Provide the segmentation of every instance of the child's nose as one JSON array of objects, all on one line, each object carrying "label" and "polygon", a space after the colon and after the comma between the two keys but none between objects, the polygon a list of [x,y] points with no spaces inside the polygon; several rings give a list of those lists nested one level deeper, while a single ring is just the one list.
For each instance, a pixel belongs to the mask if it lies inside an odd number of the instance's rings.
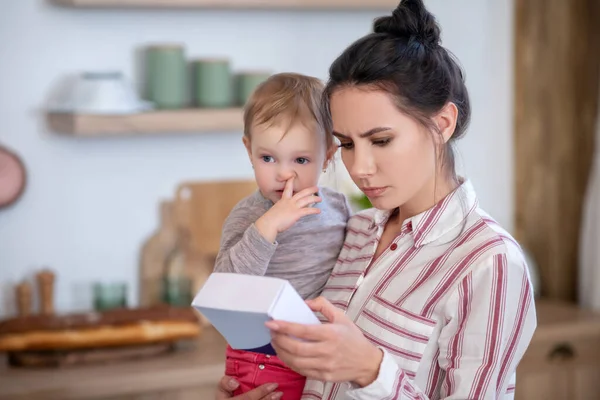
[{"label": "child's nose", "polygon": [[296,174],[294,170],[290,169],[282,169],[278,171],[278,175],[277,177],[280,182],[284,182],[292,178],[296,178]]}]

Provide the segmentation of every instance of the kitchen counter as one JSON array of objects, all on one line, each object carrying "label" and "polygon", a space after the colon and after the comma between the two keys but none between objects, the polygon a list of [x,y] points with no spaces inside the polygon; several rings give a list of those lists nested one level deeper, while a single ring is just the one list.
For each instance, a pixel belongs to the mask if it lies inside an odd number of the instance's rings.
[{"label": "kitchen counter", "polygon": [[[130,400],[195,400],[214,399],[217,381],[223,376],[226,342],[214,328],[206,328],[192,348],[153,358],[110,364],[50,369],[9,369],[5,360],[0,357],[0,400],[68,400],[77,399]],[[600,314],[579,309],[575,305],[538,299],[537,304],[538,328],[518,370],[519,381],[516,394],[516,399],[584,399],[587,394],[600,392],[600,349],[597,345],[600,335]],[[581,396],[565,390],[577,389]],[[571,383],[562,385],[565,378]],[[569,370],[569,377],[564,371]]]},{"label": "kitchen counter", "polygon": [[219,378],[223,376],[226,342],[214,328],[206,328],[192,348],[181,349],[169,354],[146,359],[107,364],[60,368],[32,369],[21,369],[9,368],[4,356],[0,356],[0,400],[73,399],[140,399],[147,400],[161,399],[178,400],[214,398],[216,384]]}]

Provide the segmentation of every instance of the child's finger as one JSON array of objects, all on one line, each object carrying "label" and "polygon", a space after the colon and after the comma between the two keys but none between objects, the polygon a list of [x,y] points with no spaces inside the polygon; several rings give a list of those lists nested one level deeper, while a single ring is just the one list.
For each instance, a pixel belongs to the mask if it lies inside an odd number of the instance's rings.
[{"label": "child's finger", "polygon": [[286,182],[282,196],[284,198],[291,198],[293,194],[293,184],[294,178],[291,178],[286,181]]},{"label": "child's finger", "polygon": [[300,199],[296,201],[296,205],[300,208],[303,208],[308,206],[311,204],[318,203],[322,201],[321,197],[316,196],[312,195],[314,196],[305,197]]},{"label": "child's finger", "polygon": [[301,217],[311,215],[318,214],[322,211],[318,208],[310,207],[304,207],[306,208],[301,208],[299,211]]},{"label": "child's finger", "polygon": [[316,187],[313,187],[307,188],[299,192],[295,195],[294,194],[294,198],[299,199],[308,196],[317,195],[318,193],[318,187],[314,186]]}]

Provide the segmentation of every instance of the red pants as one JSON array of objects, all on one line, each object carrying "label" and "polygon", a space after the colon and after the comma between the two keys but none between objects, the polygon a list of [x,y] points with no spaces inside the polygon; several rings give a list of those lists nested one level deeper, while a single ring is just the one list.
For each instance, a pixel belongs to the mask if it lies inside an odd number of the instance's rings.
[{"label": "red pants", "polygon": [[228,346],[226,354],[226,375],[233,377],[241,384],[234,394],[237,395],[247,392],[265,383],[278,383],[277,391],[283,392],[282,400],[300,400],[306,379],[306,378],[287,367],[278,357],[274,356],[246,351],[236,350]]}]

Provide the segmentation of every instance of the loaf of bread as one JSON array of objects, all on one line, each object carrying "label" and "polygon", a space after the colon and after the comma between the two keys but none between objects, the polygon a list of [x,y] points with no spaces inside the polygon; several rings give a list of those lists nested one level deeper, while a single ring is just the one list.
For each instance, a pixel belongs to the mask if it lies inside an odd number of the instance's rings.
[{"label": "loaf of bread", "polygon": [[29,350],[57,350],[108,347],[167,342],[183,339],[193,338],[199,335],[201,330],[197,315],[191,308],[177,308],[166,306],[159,306],[145,309],[127,309],[113,310],[101,313],[72,314],[63,316],[41,315],[16,318],[0,322],[0,351],[7,352]]}]

